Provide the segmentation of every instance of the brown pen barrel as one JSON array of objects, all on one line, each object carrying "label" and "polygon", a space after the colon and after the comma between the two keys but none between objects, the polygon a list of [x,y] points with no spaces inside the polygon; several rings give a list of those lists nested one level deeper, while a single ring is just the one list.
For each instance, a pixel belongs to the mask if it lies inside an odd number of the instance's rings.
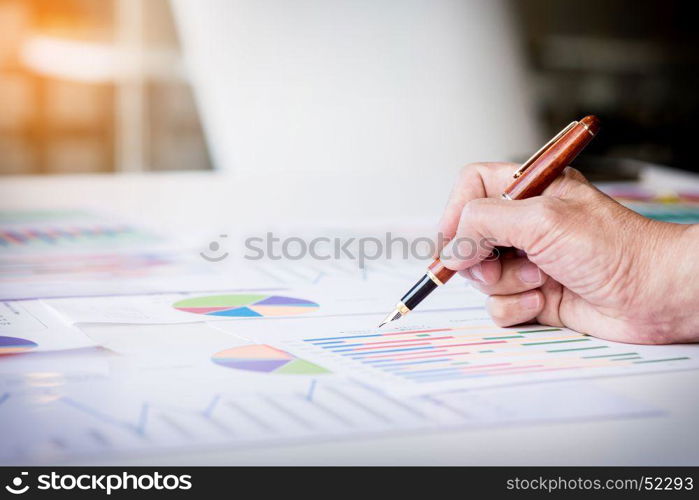
[{"label": "brown pen barrel", "polygon": [[599,129],[599,120],[594,116],[586,116],[567,132],[554,144],[540,155],[504,192],[504,197],[514,200],[524,199],[540,195],[580,153],[594,137]]},{"label": "brown pen barrel", "polygon": [[[504,197],[514,200],[529,198],[540,195],[553,181],[578,155],[596,135],[600,127],[598,118],[590,115],[583,118],[537,158],[520,176],[516,178],[504,192]],[[446,283],[456,272],[445,267],[438,257],[428,267],[430,273],[442,284]]]},{"label": "brown pen barrel", "polygon": [[439,258],[437,258],[429,265],[428,269],[437,280],[438,280],[439,284],[444,284],[457,272],[450,269],[446,268]]}]

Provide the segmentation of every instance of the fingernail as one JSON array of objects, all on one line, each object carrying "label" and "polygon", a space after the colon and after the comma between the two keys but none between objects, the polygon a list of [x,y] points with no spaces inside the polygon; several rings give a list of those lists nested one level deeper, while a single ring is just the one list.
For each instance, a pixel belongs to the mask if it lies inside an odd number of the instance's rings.
[{"label": "fingernail", "polygon": [[481,264],[479,263],[469,268],[470,272],[474,279],[482,283],[485,283],[485,281],[483,273]]},{"label": "fingernail", "polygon": [[539,294],[535,291],[531,291],[522,295],[519,300],[520,306],[525,309],[537,309],[539,306]]},{"label": "fingernail", "polygon": [[539,268],[534,264],[530,262],[525,262],[521,267],[519,271],[519,276],[521,280],[525,283],[536,283],[540,282],[541,278],[541,272]]}]

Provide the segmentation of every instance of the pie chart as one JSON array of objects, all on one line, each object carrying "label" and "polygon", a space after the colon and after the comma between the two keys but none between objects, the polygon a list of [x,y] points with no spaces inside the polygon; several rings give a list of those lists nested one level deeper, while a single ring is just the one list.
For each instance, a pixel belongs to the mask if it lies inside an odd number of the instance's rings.
[{"label": "pie chart", "polygon": [[216,295],[184,299],[173,304],[174,308],[184,312],[214,316],[235,317],[267,317],[297,315],[312,312],[319,308],[318,304],[309,300],[284,296],[261,294],[229,294],[225,295]]},{"label": "pie chart", "polygon": [[6,336],[0,336],[0,355],[5,354],[11,354],[25,352],[38,347],[38,344],[32,341],[26,339]]},{"label": "pie chart", "polygon": [[316,375],[330,373],[327,369],[299,358],[285,351],[263,344],[255,344],[235,347],[218,352],[212,356],[212,361],[216,364],[228,368],[255,372],[294,375]]}]

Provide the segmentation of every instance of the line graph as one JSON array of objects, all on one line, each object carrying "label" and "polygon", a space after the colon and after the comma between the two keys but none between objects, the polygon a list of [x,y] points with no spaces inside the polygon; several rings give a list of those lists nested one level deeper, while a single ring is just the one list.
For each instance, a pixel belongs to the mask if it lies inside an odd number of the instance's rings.
[{"label": "line graph", "polygon": [[[50,390],[33,393],[6,393],[0,397],[0,416],[4,423],[0,431],[0,463],[43,461],[63,456],[104,456],[132,451],[162,451],[198,447],[227,447],[254,444],[277,444],[302,440],[360,436],[421,430],[490,425],[506,422],[529,422],[533,419],[556,420],[571,418],[606,418],[610,416],[642,416],[654,413],[652,409],[630,402],[621,404],[617,397],[585,387],[577,389],[550,387],[545,394],[551,406],[528,404],[531,396],[527,390],[505,391],[479,391],[479,395],[453,393],[414,397],[398,397],[359,382],[336,379],[328,382],[313,380],[310,386],[289,391],[255,392],[247,394],[223,393],[198,394],[193,388],[164,401],[154,393],[151,397],[124,392],[113,398],[96,396],[109,391],[98,384],[86,386],[80,394],[55,394]],[[576,401],[587,401],[585,408],[574,408]],[[575,394],[576,400],[561,406],[571,394]]]}]

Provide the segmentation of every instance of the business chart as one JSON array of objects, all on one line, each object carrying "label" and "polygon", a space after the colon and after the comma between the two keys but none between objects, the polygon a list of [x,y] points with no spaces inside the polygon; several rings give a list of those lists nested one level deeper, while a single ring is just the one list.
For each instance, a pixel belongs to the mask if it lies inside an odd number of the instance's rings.
[{"label": "business chart", "polygon": [[347,357],[359,363],[418,384],[447,380],[547,372],[553,371],[625,366],[634,364],[683,362],[691,359],[686,356],[666,358],[661,356],[649,359],[632,346],[614,349],[609,345],[600,345],[594,338],[556,328],[529,328],[515,331],[466,326],[466,327],[403,331],[399,332],[358,336],[311,338],[303,341],[336,355]]},{"label": "business chart", "polygon": [[67,255],[58,255],[39,260],[17,257],[11,260],[7,259],[0,259],[0,281],[8,286],[18,283],[23,284],[52,279],[60,280],[67,276],[73,279],[77,278],[92,279],[96,277],[111,277],[118,276],[128,278],[153,276],[157,272],[169,272],[173,275],[177,259],[166,254],[150,253],[137,253],[135,254],[99,254],[83,255],[77,260],[75,256]]},{"label": "business chart", "polygon": [[254,294],[227,294],[184,299],[173,304],[174,308],[180,311],[211,316],[244,317],[287,316],[313,312],[319,308],[318,304],[310,300],[276,295]]},{"label": "business chart", "polygon": [[653,189],[646,187],[641,187],[636,184],[620,185],[612,184],[607,186],[601,186],[602,190],[631,209],[648,218],[682,224],[692,224],[699,223],[699,192],[690,190],[677,192],[673,191]]},{"label": "business chart", "polygon": [[500,328],[485,316],[485,311],[461,311],[455,312],[427,313],[387,330],[367,327],[367,319],[345,320],[345,328],[339,331],[332,321],[316,320],[312,330],[289,321],[275,327],[278,333],[266,332],[252,326],[244,329],[244,334],[256,340],[264,340],[309,361],[319,364],[336,373],[349,374],[397,393],[426,393],[432,391],[562,379],[617,375],[656,371],[692,369],[699,368],[699,346],[645,346],[606,341],[570,330],[536,325],[514,328]]},{"label": "business chart", "polygon": [[5,354],[32,351],[54,351],[85,348],[95,345],[85,334],[78,329],[63,322],[61,318],[39,301],[0,301],[0,354]]},{"label": "business chart", "polygon": [[4,420],[0,432],[0,464],[57,462],[65,458],[75,459],[118,457],[127,452],[167,453],[178,450],[221,448],[229,450],[250,445],[272,445],[338,438],[352,438],[430,430],[566,421],[577,419],[639,418],[658,414],[656,409],[590,385],[577,383],[550,384],[545,392],[534,386],[494,391],[458,392],[421,397],[395,397],[359,383],[338,380],[330,376],[310,380],[304,388],[239,394],[228,392],[213,381],[189,387],[184,379],[173,392],[170,383],[144,392],[140,388],[99,382],[76,384],[69,388],[51,388],[29,392],[0,392],[0,412]]},{"label": "business chart", "polygon": [[13,354],[25,352],[32,350],[38,347],[37,343],[23,338],[4,336],[0,336],[0,355],[9,354]]},{"label": "business chart", "polygon": [[160,242],[160,237],[144,229],[127,223],[115,222],[88,212],[72,211],[43,212],[45,211],[25,212],[0,212],[0,252],[48,252],[52,253],[78,251],[82,253],[102,249],[111,251],[120,247],[132,247]]},{"label": "business chart", "polygon": [[[226,290],[221,286],[216,286],[207,276],[217,276],[202,264],[193,252],[189,254],[176,245],[174,239],[168,238],[151,229],[88,211],[0,211],[0,298],[10,300],[57,297],[82,297],[123,293],[179,290],[183,287],[189,290]],[[197,276],[203,284],[191,280]]]},{"label": "business chart", "polygon": [[224,367],[241,370],[265,373],[300,375],[316,375],[330,372],[321,366],[298,358],[292,354],[268,345],[245,345],[224,350],[212,355],[212,361],[216,364]]}]

